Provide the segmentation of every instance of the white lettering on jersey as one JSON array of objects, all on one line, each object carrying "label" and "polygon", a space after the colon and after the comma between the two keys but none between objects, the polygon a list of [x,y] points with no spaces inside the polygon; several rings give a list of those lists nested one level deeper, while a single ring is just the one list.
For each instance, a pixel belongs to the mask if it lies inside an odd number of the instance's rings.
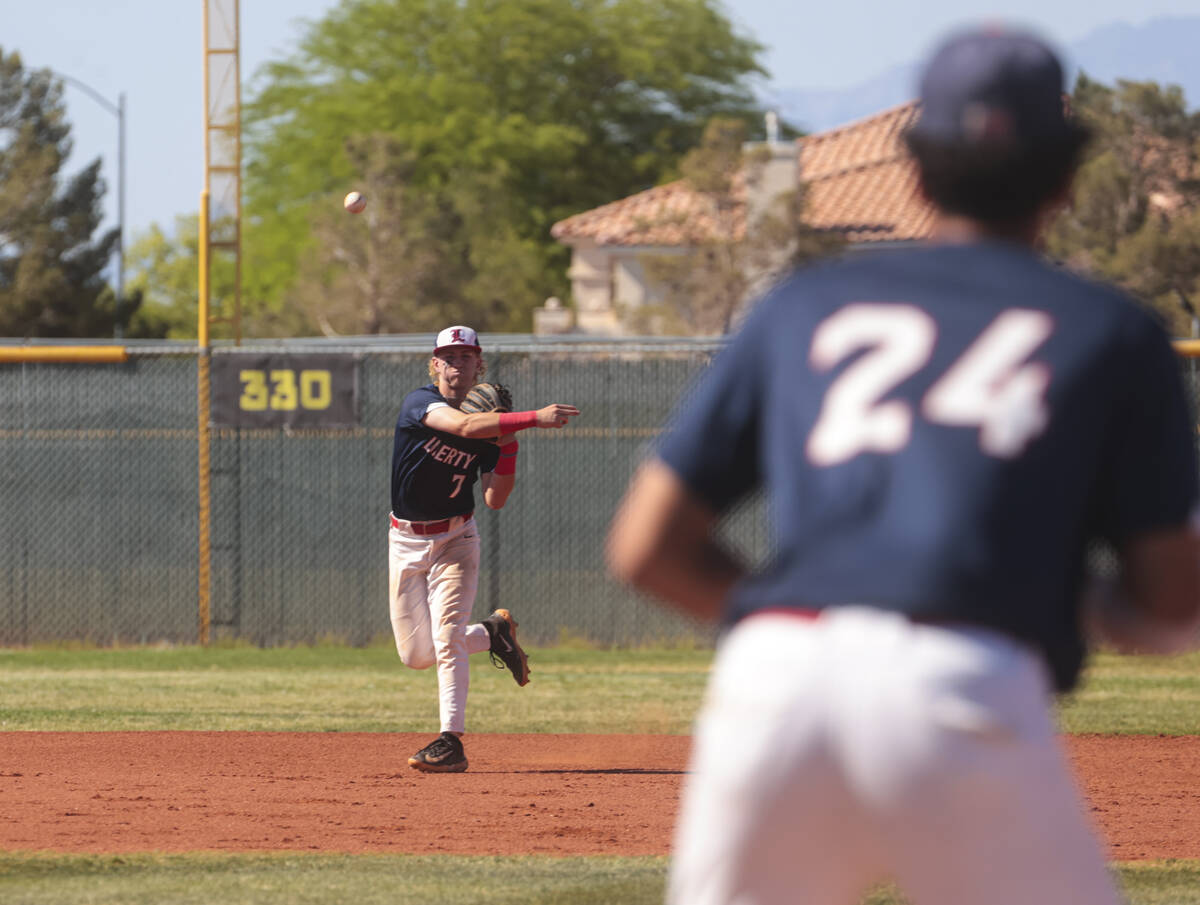
[{"label": "white lettering on jersey", "polygon": [[922,414],[932,422],[949,425],[980,427],[980,448],[986,453],[999,458],[1011,458],[1020,454],[1031,440],[1042,433],[1050,419],[1044,396],[1051,380],[1048,366],[1025,361],[1053,332],[1053,319],[1047,314],[1037,310],[1011,309],[1000,314],[929,391],[922,402]]},{"label": "white lettering on jersey", "polygon": [[[854,352],[868,350],[830,385],[805,450],[814,466],[834,466],[865,452],[892,453],[904,447],[911,436],[913,412],[906,400],[879,401],[929,362],[937,336],[937,325],[929,315],[914,306],[857,303],[846,306],[823,321],[814,333],[809,363],[817,373],[828,371]],[[996,458],[1012,458],[1022,453],[1030,441],[1043,432],[1050,418],[1044,398],[1051,378],[1048,366],[1026,360],[1053,333],[1053,319],[1042,311],[1011,309],[1001,313],[927,392],[919,409],[926,421],[951,426],[979,427],[981,451]]]},{"label": "white lettering on jersey", "polygon": [[423,446],[424,451],[436,461],[444,463],[460,469],[467,469],[471,464],[478,454],[471,454],[455,448],[435,437],[431,437]]},{"label": "white lettering on jersey", "polygon": [[869,350],[833,382],[824,398],[820,414],[807,442],[807,456],[817,466],[827,466],[846,461],[864,451],[887,453],[901,449],[910,438],[913,413],[902,399],[879,403],[880,398],[928,362],[937,334],[936,322],[920,309],[910,306],[860,303],[847,305],[821,323],[814,334],[809,361],[815,371],[825,373],[850,354],[864,348]]}]

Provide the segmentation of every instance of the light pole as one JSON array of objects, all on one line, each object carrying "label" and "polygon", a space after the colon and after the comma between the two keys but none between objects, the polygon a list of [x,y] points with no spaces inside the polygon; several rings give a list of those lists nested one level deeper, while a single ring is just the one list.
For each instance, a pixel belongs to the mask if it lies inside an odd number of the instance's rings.
[{"label": "light pole", "polygon": [[125,96],[123,92],[118,95],[118,101],[115,105],[88,85],[77,79],[59,72],[51,70],[55,77],[83,91],[108,111],[116,116],[118,121],[118,177],[117,181],[118,201],[118,244],[117,249],[118,261],[116,279],[116,316],[114,326],[114,337],[121,338],[124,333],[120,323],[121,306],[124,300],[124,247],[125,187]]}]

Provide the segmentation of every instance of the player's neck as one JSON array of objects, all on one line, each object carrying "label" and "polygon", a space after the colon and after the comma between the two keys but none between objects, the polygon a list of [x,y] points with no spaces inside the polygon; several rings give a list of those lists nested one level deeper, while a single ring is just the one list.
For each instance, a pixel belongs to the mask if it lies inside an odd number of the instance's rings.
[{"label": "player's neck", "polygon": [[1034,248],[1040,244],[1040,219],[1036,218],[1001,224],[987,223],[962,216],[943,212],[938,213],[932,231],[932,239],[936,242],[946,244],[969,244],[988,241],[1006,241]]}]

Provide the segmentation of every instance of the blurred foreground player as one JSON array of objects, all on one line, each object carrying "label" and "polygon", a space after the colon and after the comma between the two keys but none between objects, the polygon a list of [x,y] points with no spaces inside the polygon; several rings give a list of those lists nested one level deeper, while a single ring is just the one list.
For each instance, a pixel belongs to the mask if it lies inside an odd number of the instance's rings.
[{"label": "blurred foreground player", "polygon": [[498,609],[481,623],[467,625],[477,591],[481,541],[473,517],[475,481],[481,480],[485,505],[493,509],[502,509],[513,489],[518,445],[513,433],[530,427],[561,428],[579,411],[572,406],[553,404],[532,412],[461,412],[461,404],[486,369],[475,329],[456,325],[439,332],[428,372],[435,382],[409,393],[402,403],[395,429],[391,473],[391,509],[389,539],[389,587],[390,615],[398,654],[405,665],[419,670],[437,665],[441,734],[407,761],[411,767],[428,772],[463,772],[469,766],[462,743],[469,678],[469,654],[488,651],[506,667],[522,687],[530,680],[527,658],[516,638],[517,624],[507,609]]},{"label": "blurred foreground player", "polygon": [[[853,905],[875,883],[892,878],[917,905],[1107,905],[1119,900],[1056,739],[1051,694],[1074,685],[1084,657],[1085,622],[1105,641],[1126,649],[1172,651],[1194,643],[1200,609],[1200,545],[1188,522],[1198,497],[1192,423],[1169,338],[1145,311],[1111,288],[1086,282],[1040,260],[1033,250],[1042,221],[1065,198],[1085,136],[1063,113],[1061,66],[1049,48],[1030,35],[993,30],[956,35],[935,52],[923,76],[920,118],[907,137],[924,193],[938,211],[935,240],[927,245],[851,256],[795,274],[759,305],[674,418],[655,454],[637,473],[610,532],[608,561],[614,574],[698,617],[719,619],[725,628],[697,728],[668,887],[674,905]],[[717,516],[755,487],[768,495],[777,554],[764,570],[751,575],[712,538]],[[1085,550],[1092,537],[1112,541],[1123,566],[1120,586],[1086,585]]]}]

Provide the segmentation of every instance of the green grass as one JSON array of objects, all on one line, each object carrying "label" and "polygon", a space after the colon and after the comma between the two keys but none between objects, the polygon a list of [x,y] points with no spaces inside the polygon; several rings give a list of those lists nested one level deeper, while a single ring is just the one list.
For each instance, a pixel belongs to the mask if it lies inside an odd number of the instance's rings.
[{"label": "green grass", "polygon": [[[228,646],[101,649],[70,646],[0,651],[0,731],[29,730],[89,731],[133,730],[428,731],[436,722],[436,677],[432,670],[415,672],[402,667],[390,645],[355,648],[333,645],[265,649]],[[401,902],[635,905],[662,902],[667,860],[660,858],[516,858],[236,854],[87,856],[0,852],[0,900],[4,905],[138,903],[390,903]],[[566,645],[530,651],[533,682],[523,690],[481,656],[472,658],[471,731],[475,732],[688,733],[712,662],[710,651],[682,649],[605,651]],[[1102,655],[1094,659],[1079,690],[1060,704],[1061,725],[1071,732],[1200,734],[1200,654],[1164,659]],[[1117,865],[1131,905],[1200,905],[1200,861],[1167,861]],[[908,905],[894,889],[882,888],[868,896],[861,905]]]},{"label": "green grass", "polygon": [[375,856],[290,855],[286,854],[86,856],[0,853],[0,900],[7,905],[94,905],[119,902],[123,905],[245,905],[293,903],[379,905],[428,902],[443,905],[616,905],[662,903],[666,858],[607,858]]},{"label": "green grass", "polygon": [[1194,861],[1168,860],[1153,862],[1140,862],[1119,865],[1119,871],[1126,895],[1133,905],[1200,905],[1200,862]]},{"label": "green grass", "polygon": [[[1162,861],[1130,862],[1113,865],[1119,887],[1123,890],[1128,905],[1200,905],[1200,862],[1194,861],[1166,860]],[[863,901],[860,905],[909,905],[910,901],[893,887],[877,889]]]},{"label": "green grass", "polygon": [[[237,646],[100,649],[62,648],[0,649],[0,731],[29,730],[89,731],[128,730],[424,731],[436,720],[436,676],[432,670],[415,671],[403,668],[389,644],[363,648],[323,645],[265,649]],[[471,731],[482,732],[687,733],[702,694],[712,652],[690,649],[595,650],[571,646],[531,650],[532,683],[518,690],[507,672],[494,669],[485,656],[472,657]],[[1079,689],[1060,703],[1060,725],[1070,733],[1200,734],[1200,652],[1171,658],[1129,657],[1103,654],[1094,658]]]},{"label": "green grass", "polygon": [[[29,730],[89,731],[128,730],[427,731],[437,720],[436,672],[405,669],[389,645],[359,649],[323,646],[263,649],[240,647],[184,648],[0,650],[0,731]],[[486,656],[473,656],[469,714],[471,732],[688,733],[707,675],[712,652],[700,650],[564,650],[556,648],[530,651],[532,683],[520,690],[508,672],[494,668]]]},{"label": "green grass", "polygon": [[[656,905],[662,901],[668,861],[659,857],[489,857],[255,854],[131,855],[113,856],[0,853],[0,900],[9,905],[199,905],[267,905],[348,902],[364,905],[427,902],[451,905]],[[1131,905],[1200,905],[1200,863],[1163,860],[1116,866]],[[909,901],[891,887],[877,889],[863,899],[862,905],[906,905]]]},{"label": "green grass", "polygon": [[1200,735],[1200,652],[1170,658],[1121,656],[1103,653],[1092,659],[1079,689],[1059,703],[1060,725],[1064,731],[1075,733]]}]

